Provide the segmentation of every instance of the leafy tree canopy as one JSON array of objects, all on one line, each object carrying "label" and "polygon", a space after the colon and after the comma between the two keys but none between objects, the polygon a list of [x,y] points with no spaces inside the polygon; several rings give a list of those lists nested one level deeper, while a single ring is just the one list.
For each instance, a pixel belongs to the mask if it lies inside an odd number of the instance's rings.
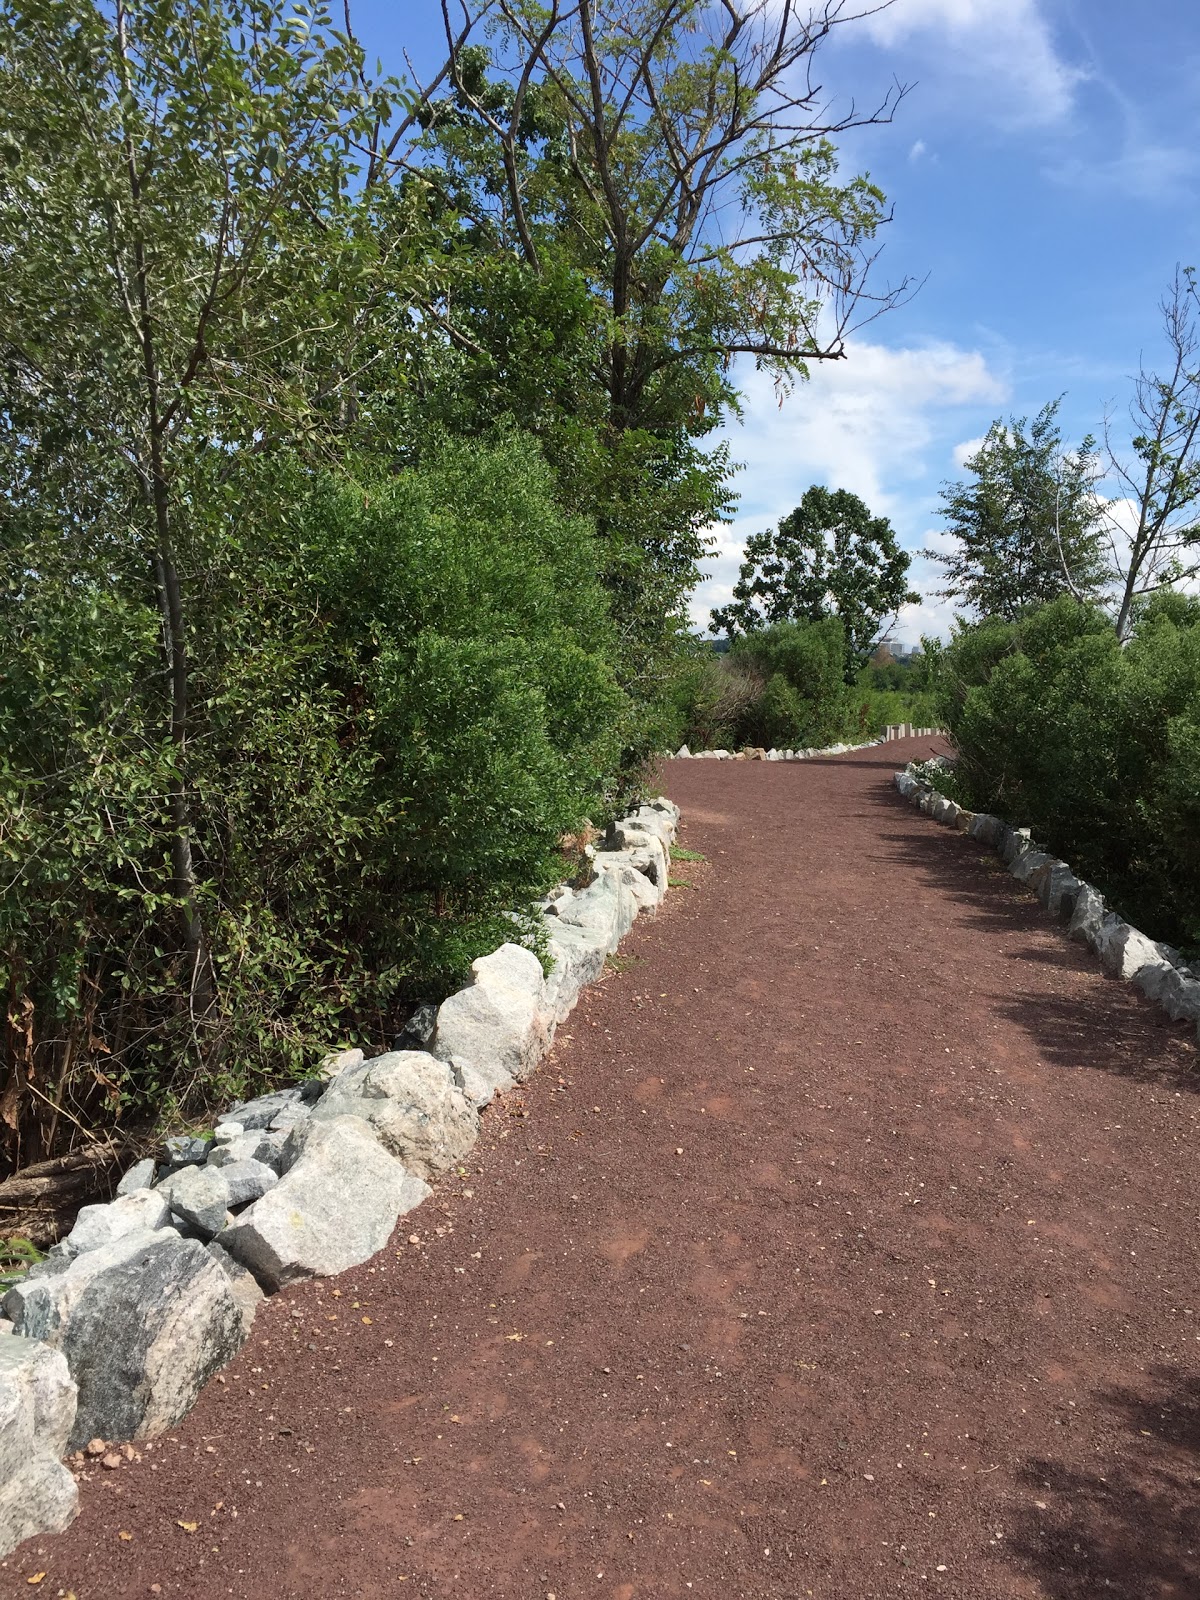
[{"label": "leafy tree canopy", "polygon": [[[706,553],[709,526],[731,510],[727,458],[700,445],[737,401],[731,362],[748,355],[786,386],[806,376],[810,362],[842,358],[848,332],[896,302],[907,286],[875,289],[870,275],[889,208],[868,175],[840,173],[836,138],[856,126],[889,119],[903,90],[895,87],[876,106],[833,111],[814,73],[832,38],[865,12],[847,0],[829,0],[805,10],[764,0],[583,0],[469,0],[446,17],[448,69],[420,109],[426,136],[403,162],[404,181],[424,185],[443,198],[448,250],[507,261],[481,293],[465,283],[433,309],[449,328],[468,392],[488,391],[488,406],[525,403],[520,351],[531,347],[529,308],[569,280],[584,287],[593,315],[573,319],[573,343],[558,346],[564,404],[558,416],[513,409],[551,424],[545,435],[581,508],[593,509],[604,477],[620,483],[620,507],[598,511],[609,576],[636,678],[659,681],[674,635],[663,619],[679,612]],[[571,375],[560,358],[567,350],[578,360]]]},{"label": "leafy tree canopy", "polygon": [[1046,404],[1031,422],[1025,418],[994,421],[978,451],[965,464],[972,478],[943,486],[942,515],[956,544],[950,551],[926,550],[921,553],[941,566],[946,581],[940,596],[960,602],[979,616],[1015,620],[1027,610],[1066,594],[1081,602],[1096,599],[1111,575],[1103,552],[1102,509],[1095,487],[1094,440],[1085,437],[1076,451],[1065,450],[1057,419],[1061,398]]},{"label": "leafy tree canopy", "polygon": [[851,492],[813,485],[805,493],[800,504],[774,528],[750,537],[732,603],[712,612],[713,626],[734,635],[747,634],[782,621],[818,620],[829,615],[839,617],[845,634],[847,681],[863,666],[879,637],[882,624],[902,606],[920,598],[906,584],[911,557],[900,548],[889,520],[873,515],[863,501]]}]

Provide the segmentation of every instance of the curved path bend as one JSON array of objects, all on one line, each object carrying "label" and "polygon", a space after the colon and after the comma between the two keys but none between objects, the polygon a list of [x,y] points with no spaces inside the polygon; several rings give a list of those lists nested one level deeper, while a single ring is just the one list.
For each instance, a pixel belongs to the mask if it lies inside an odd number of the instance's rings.
[{"label": "curved path bend", "polygon": [[1071,945],[989,855],[900,802],[888,781],[895,765],[932,747],[914,741],[804,764],[670,763],[664,782],[684,809],[683,843],[704,854],[655,922],[638,924],[612,977],[586,996],[536,1079],[492,1114],[472,1168],[415,1215],[371,1267],[283,1293],[262,1310],[251,1342],[178,1431],[117,1471],[94,1470],[70,1533],[29,1543],[0,1568],[0,1593],[48,1595],[469,1600],[860,1600],[941,1595],[950,1600],[1195,1600],[1200,1588],[1200,1243],[1197,1232],[1197,1055],[1194,1041]]}]

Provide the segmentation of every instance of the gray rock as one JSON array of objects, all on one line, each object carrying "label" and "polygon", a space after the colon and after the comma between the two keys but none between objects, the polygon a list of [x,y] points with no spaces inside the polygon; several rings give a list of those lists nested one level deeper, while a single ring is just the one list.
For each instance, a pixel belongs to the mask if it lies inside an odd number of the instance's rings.
[{"label": "gray rock", "polygon": [[564,1020],[574,1007],[583,988],[599,979],[603,972],[608,951],[607,939],[597,930],[560,922],[549,927],[548,952],[554,964],[546,981],[546,1009],[555,1024]]},{"label": "gray rock", "polygon": [[647,801],[632,814],[636,816],[649,812],[656,812],[666,815],[677,826],[682,816],[681,807],[664,795],[658,795]]},{"label": "gray rock", "polygon": [[[614,952],[635,923],[641,905],[647,896],[645,875],[632,862],[630,857],[623,855],[617,858],[608,857],[598,852],[595,858],[597,878],[587,891],[576,895],[574,910],[579,910],[583,901],[583,917],[587,916],[587,897],[607,879],[615,883],[615,920],[610,939],[610,953]],[[560,917],[565,921],[575,921],[572,908]],[[653,897],[655,904],[665,890],[665,878],[664,889]]]},{"label": "gray rock", "polygon": [[602,936],[606,954],[614,952],[636,916],[636,904],[631,887],[622,883],[619,869],[614,871],[602,871],[588,888],[575,894],[570,902],[558,912],[560,922],[586,928]]},{"label": "gray rock", "polygon": [[1036,849],[1030,845],[1015,854],[1009,866],[1010,873],[1020,882],[1028,884],[1039,870],[1050,865],[1052,858],[1046,853]]},{"label": "gray rock", "polygon": [[229,1254],[217,1240],[212,1240],[204,1247],[225,1274],[231,1292],[240,1312],[244,1329],[249,1333],[259,1306],[265,1298],[264,1292],[251,1272],[244,1265]]},{"label": "gray rock", "polygon": [[149,1189],[153,1184],[156,1168],[153,1158],[145,1158],[130,1168],[118,1183],[116,1192],[118,1196],[134,1193],[143,1189]]},{"label": "gray rock", "polygon": [[63,1356],[45,1343],[9,1333],[0,1337],[0,1402],[5,1420],[0,1425],[0,1480],[7,1480],[27,1454],[42,1450],[57,1460],[65,1453],[75,1418],[77,1391]]},{"label": "gray rock", "polygon": [[1093,947],[1109,975],[1124,979],[1134,979],[1144,967],[1160,965],[1163,960],[1155,944],[1139,931],[1114,914],[1110,913],[1103,918]]},{"label": "gray rock", "polygon": [[[659,873],[663,869],[649,859],[648,852],[599,852],[596,858],[597,873],[615,879],[617,886],[615,934],[617,945],[629,930],[642,910],[655,912],[666,891],[666,876],[663,872],[660,885],[642,866],[652,866]],[[560,915],[560,921],[572,921],[571,914]],[[637,862],[640,855],[643,865]],[[611,943],[613,935],[606,941]]]},{"label": "gray rock", "polygon": [[280,1114],[301,1107],[301,1091],[297,1086],[279,1090],[245,1103],[240,1103],[217,1119],[218,1128],[225,1123],[237,1123],[246,1131],[270,1128]]},{"label": "gray rock", "polygon": [[220,1168],[247,1161],[262,1162],[278,1174],[283,1171],[283,1155],[288,1136],[287,1132],[262,1129],[244,1133],[230,1142],[215,1145],[209,1159],[209,1165]]},{"label": "gray rock", "polygon": [[231,1162],[219,1168],[220,1176],[227,1187],[228,1199],[228,1209],[235,1211],[258,1199],[279,1181],[278,1175],[269,1165],[254,1159]]},{"label": "gray rock", "polygon": [[0,1557],[7,1555],[23,1541],[37,1535],[64,1531],[78,1514],[78,1488],[70,1472],[60,1462],[42,1454],[33,1455],[8,1481],[0,1483]]},{"label": "gray rock", "polygon": [[676,753],[675,759],[686,759],[691,757],[692,753],[686,744],[683,744]]},{"label": "gray rock", "polygon": [[201,1165],[207,1160],[210,1148],[210,1142],[190,1135],[176,1135],[165,1140],[166,1164],[170,1170],[178,1170],[190,1165]]},{"label": "gray rock", "polygon": [[[215,1129],[212,1143],[213,1147],[231,1143],[235,1140],[244,1136],[247,1130],[243,1124],[233,1120],[218,1123]],[[211,1148],[209,1158],[211,1161]]]},{"label": "gray rock", "polygon": [[427,1051],[433,1036],[437,1021],[438,1007],[432,1004],[424,1003],[417,1006],[412,1015],[394,1039],[393,1051]]},{"label": "gray rock", "polygon": [[36,1340],[0,1334],[0,1557],[7,1556],[24,1538],[65,1530],[77,1513],[78,1494],[74,1478],[61,1464],[75,1416],[77,1391],[62,1354]]},{"label": "gray rock", "polygon": [[317,1077],[327,1081],[349,1067],[359,1065],[365,1058],[364,1051],[358,1047],[330,1053],[323,1058],[317,1070]]},{"label": "gray rock", "polygon": [[1166,997],[1168,986],[1174,986],[1177,970],[1171,961],[1160,955],[1155,958],[1148,960],[1132,974],[1131,980],[1136,988],[1149,1000],[1162,1004]]},{"label": "gray rock", "polygon": [[74,1226],[63,1242],[63,1255],[74,1256],[103,1247],[129,1234],[157,1230],[169,1221],[169,1208],[162,1190],[140,1189],[122,1196],[110,1203],[84,1206],[79,1212]]},{"label": "gray rock", "polygon": [[[623,852],[626,860],[653,883],[660,890],[660,896],[666,892],[670,869],[670,858],[669,845],[655,834],[644,833],[645,844],[628,845]],[[630,830],[631,834],[641,830]]]},{"label": "gray rock", "polygon": [[[298,1097],[295,1102],[284,1107],[273,1117],[269,1125],[270,1131],[289,1133],[309,1117],[311,1109],[303,1100],[301,1091],[297,1091]],[[323,1079],[320,1085],[323,1093],[324,1085]]]},{"label": "gray rock", "polygon": [[674,842],[680,817],[679,809],[663,799],[637,807],[625,821],[630,827],[656,835],[667,848]]},{"label": "gray rock", "polygon": [[243,1321],[224,1274],[199,1242],[181,1239],[168,1229],[124,1237],[110,1245],[74,1258],[61,1273],[16,1285],[4,1299],[18,1334],[42,1340],[63,1353],[78,1388],[78,1408],[68,1445],[74,1449],[96,1436],[111,1440],[146,1437],[176,1424],[190,1408],[204,1383],[237,1352],[244,1338]]},{"label": "gray rock", "polygon": [[997,842],[1000,830],[1003,825],[998,817],[986,813],[975,813],[967,830],[970,837],[986,845],[994,846]]},{"label": "gray rock", "polygon": [[300,1278],[333,1275],[368,1259],[385,1246],[399,1216],[420,1203],[430,1192],[428,1185],[412,1175],[379,1144],[369,1127],[356,1116],[310,1120],[293,1133],[290,1166],[280,1183],[236,1219],[222,1234],[219,1243],[252,1271],[260,1284],[271,1291]]},{"label": "gray rock", "polygon": [[210,1238],[224,1227],[230,1204],[230,1191],[221,1168],[209,1165],[203,1168],[189,1167],[165,1179],[155,1192],[164,1197],[172,1212],[203,1237]]},{"label": "gray rock", "polygon": [[422,1051],[391,1052],[343,1073],[331,1083],[312,1114],[319,1121],[355,1116],[368,1124],[385,1149],[417,1177],[429,1178],[463,1159],[479,1137],[479,1120],[474,1104],[463,1094],[448,1063]]},{"label": "gray rock", "polygon": [[561,908],[567,905],[574,897],[574,891],[569,885],[560,884],[539,903],[544,915],[552,917],[557,916]]},{"label": "gray rock", "polygon": [[503,1093],[512,1088],[515,1081],[505,1075],[492,1078],[486,1077],[468,1062],[454,1060],[449,1064],[455,1084],[469,1101],[479,1109],[486,1107],[497,1093]]},{"label": "gray rock", "polygon": [[658,828],[641,827],[633,817],[625,817],[610,824],[604,835],[603,850],[608,851],[623,851],[644,847],[655,839],[662,843],[661,835]]},{"label": "gray rock", "polygon": [[1031,848],[1031,834],[1029,829],[1016,829],[1009,827],[1004,827],[998,840],[999,852],[1006,866],[1012,866],[1018,855]]},{"label": "gray rock", "polygon": [[1068,933],[1072,937],[1095,948],[1106,913],[1104,898],[1096,890],[1086,883],[1081,883],[1068,924]]},{"label": "gray rock", "polygon": [[[472,963],[470,984],[441,1003],[431,1051],[444,1062],[458,1057],[473,1064],[483,1075],[497,1081],[497,1068],[519,1081],[532,1071],[548,1048],[550,1032],[545,1009],[545,984],[539,959],[524,948],[510,943]],[[607,874],[602,874],[594,886],[571,901],[572,912],[602,884],[614,902],[618,888]]]},{"label": "gray rock", "polygon": [[1033,874],[1030,881],[1041,902],[1052,916],[1057,918],[1070,917],[1081,885],[1066,863],[1059,860],[1050,860]]},{"label": "gray rock", "polygon": [[1187,971],[1173,966],[1171,971],[1162,975],[1162,979],[1154,998],[1172,1020],[1190,1020],[1200,1024],[1200,982]]}]

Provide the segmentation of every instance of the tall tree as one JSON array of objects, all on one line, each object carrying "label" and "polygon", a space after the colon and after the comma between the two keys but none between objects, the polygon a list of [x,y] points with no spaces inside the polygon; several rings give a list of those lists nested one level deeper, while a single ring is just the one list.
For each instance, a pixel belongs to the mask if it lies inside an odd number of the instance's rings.
[{"label": "tall tree", "polygon": [[1131,633],[1138,604],[1162,589],[1200,575],[1200,305],[1194,268],[1178,271],[1160,307],[1170,357],[1163,372],[1139,371],[1130,412],[1133,425],[1132,460],[1114,446],[1111,428],[1105,430],[1106,453],[1111,472],[1124,493],[1108,505],[1105,515],[1114,565],[1120,584],[1116,618],[1117,635],[1124,641]]},{"label": "tall tree", "polygon": [[970,607],[978,616],[1014,620],[1025,611],[1067,593],[1082,601],[1097,597],[1111,576],[1104,554],[1094,439],[1086,438],[1075,451],[1065,449],[1057,420],[1061,398],[1046,404],[1031,422],[1025,418],[994,421],[978,451],[964,463],[973,478],[942,487],[942,514],[956,546],[949,551],[927,550],[921,553],[942,567],[946,582],[939,594]]},{"label": "tall tree", "polygon": [[358,50],[321,8],[290,13],[274,0],[5,0],[0,7],[0,88],[5,106],[5,163],[0,184],[0,253],[7,287],[0,317],[0,458],[11,471],[0,509],[10,532],[35,521],[88,548],[110,539],[112,570],[133,554],[160,615],[163,665],[163,742],[169,746],[170,890],[178,901],[189,966],[188,1003],[199,1026],[216,1007],[216,984],[198,879],[189,756],[194,722],[190,585],[204,572],[205,498],[196,491],[239,451],[305,437],[348,380],[346,321],[339,281],[361,276],[377,244],[355,227],[348,150],[390,112],[389,88],[364,93]]},{"label": "tall tree", "polygon": [[866,11],[837,0],[801,12],[791,0],[551,0],[465,0],[456,14],[444,0],[450,93],[424,107],[428,140],[405,166],[410,176],[442,185],[464,227],[512,256],[533,279],[549,282],[565,270],[581,275],[597,313],[584,392],[600,391],[603,452],[569,452],[569,479],[593,501],[606,476],[622,482],[631,498],[623,512],[601,515],[618,607],[632,625],[641,619],[650,637],[695,580],[707,525],[728,510],[725,461],[704,457],[697,444],[737,402],[729,367],[736,356],[750,356],[785,386],[806,375],[810,362],[842,359],[849,331],[897,302],[908,286],[874,292],[870,279],[888,206],[869,176],[840,176],[835,139],[854,128],[889,119],[903,90],[891,90],[869,111],[832,112],[816,71],[827,43]]},{"label": "tall tree", "polygon": [[904,605],[920,599],[907,585],[911,556],[900,548],[888,518],[873,516],[866,504],[853,493],[813,485],[806,491],[799,505],[773,529],[751,536],[730,605],[712,611],[713,626],[734,635],[754,632],[778,622],[840,617],[845,631],[848,681],[861,668],[880,639],[884,624]]}]

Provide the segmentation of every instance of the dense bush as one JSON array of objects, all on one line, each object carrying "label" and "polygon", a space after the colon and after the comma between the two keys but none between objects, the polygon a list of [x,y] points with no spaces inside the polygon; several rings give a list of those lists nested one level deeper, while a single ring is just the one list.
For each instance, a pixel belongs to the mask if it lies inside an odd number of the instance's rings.
[{"label": "dense bush", "polygon": [[826,746],[841,741],[864,741],[880,735],[889,723],[910,722],[918,726],[936,726],[941,712],[933,687],[937,641],[925,641],[926,653],[910,663],[863,667],[852,686],[846,685],[836,649],[845,648],[839,619],[830,616],[815,623],[782,623],[739,637],[723,655],[695,638],[683,646],[684,663],[676,681],[675,716],[665,742],[686,742],[694,750],[758,745],[789,748]]},{"label": "dense bush", "polygon": [[841,622],[835,616],[811,623],[781,623],[738,638],[723,656],[697,647],[679,678],[679,736],[695,749],[755,745],[782,747],[820,746],[857,736],[864,725],[865,699],[844,682],[845,639]]},{"label": "dense bush", "polygon": [[1200,603],[1168,593],[1145,608],[1128,646],[1122,648],[1110,620],[1097,610],[1064,597],[1016,623],[989,622],[960,630],[945,653],[942,688],[944,716],[960,752],[957,780],[968,803],[1032,828],[1037,839],[1069,861],[1148,933],[1193,948],[1200,945]]},{"label": "dense bush", "polygon": [[536,448],[517,439],[488,447],[449,443],[424,466],[375,483],[262,466],[238,484],[242,516],[236,561],[206,564],[189,625],[194,681],[189,761],[196,868],[216,982],[212,1013],[198,1017],[188,1003],[187,959],[168,870],[173,749],[147,732],[163,724],[160,622],[137,564],[100,554],[83,574],[76,550],[60,565],[47,535],[33,544],[9,523],[0,552],[0,620],[7,666],[0,683],[0,978],[9,1001],[9,1050],[45,1113],[26,1125],[24,1153],[50,1148],[63,1118],[97,1124],[130,1107],[197,1106],[312,1058],[314,1050],[349,1034],[383,1045],[400,1003],[451,986],[474,956],[514,935],[509,913],[554,873],[557,838],[589,812],[602,817],[625,738],[626,702],[613,677],[614,639],[590,526],[558,512]]}]

